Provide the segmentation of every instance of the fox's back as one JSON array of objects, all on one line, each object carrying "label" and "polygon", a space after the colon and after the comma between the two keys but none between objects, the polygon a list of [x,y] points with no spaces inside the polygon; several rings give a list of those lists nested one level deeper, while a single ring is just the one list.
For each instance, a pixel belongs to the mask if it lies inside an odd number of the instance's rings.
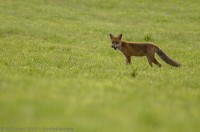
[{"label": "fox's back", "polygon": [[122,41],[122,48],[127,48],[127,51],[128,49],[130,55],[133,56],[145,56],[147,52],[151,51],[154,52],[154,49],[155,45],[150,43],[140,42],[126,42]]}]

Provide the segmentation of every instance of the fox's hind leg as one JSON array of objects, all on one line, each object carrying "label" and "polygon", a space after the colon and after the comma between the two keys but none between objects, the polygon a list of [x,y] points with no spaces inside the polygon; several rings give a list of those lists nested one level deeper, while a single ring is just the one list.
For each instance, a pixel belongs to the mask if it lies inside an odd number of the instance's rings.
[{"label": "fox's hind leg", "polygon": [[151,57],[146,56],[150,66],[153,67],[152,62],[150,58]]},{"label": "fox's hind leg", "polygon": [[146,56],[148,60],[150,65],[152,66],[152,62],[153,63],[159,66],[160,68],[161,66],[161,65],[155,58],[155,49],[151,48],[152,49],[147,50]]},{"label": "fox's hind leg", "polygon": [[148,55],[146,56],[150,65],[153,66],[152,63],[152,62],[157,65],[159,66],[157,67],[161,67],[161,64],[156,60],[154,56],[150,56]]},{"label": "fox's hind leg", "polygon": [[152,61],[153,63],[157,65],[159,66],[157,67],[161,67],[161,65],[155,58],[154,56],[152,59]]},{"label": "fox's hind leg", "polygon": [[150,65],[152,66],[152,62],[157,65],[159,66],[157,67],[161,67],[161,64],[156,60],[155,55],[155,51],[151,50],[149,50],[146,55],[147,58]]}]

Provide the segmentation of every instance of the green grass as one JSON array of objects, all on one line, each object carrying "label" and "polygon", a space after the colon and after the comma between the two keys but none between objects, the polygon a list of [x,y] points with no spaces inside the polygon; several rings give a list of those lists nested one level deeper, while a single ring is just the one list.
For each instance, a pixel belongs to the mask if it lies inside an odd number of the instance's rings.
[{"label": "green grass", "polygon": [[[196,0],[187,1],[177,0],[129,0],[125,1],[119,0],[20,0],[0,0],[0,127],[1,131],[4,127],[23,128],[36,127],[35,131],[43,131],[42,128],[50,128],[54,127],[63,128],[73,128],[73,131],[80,132],[128,132],[132,131],[139,132],[199,132],[200,130],[200,57],[200,18],[199,14],[200,10],[200,1]],[[171,67],[157,57],[163,68],[155,66],[151,69],[145,57],[132,57],[132,65],[125,65],[125,60],[123,55],[119,52],[112,50],[109,33],[113,33],[114,35],[123,34],[123,39],[127,41],[149,41],[155,43],[165,51],[168,55],[181,63],[183,67],[177,68]],[[10,128],[4,131],[11,131]]]}]

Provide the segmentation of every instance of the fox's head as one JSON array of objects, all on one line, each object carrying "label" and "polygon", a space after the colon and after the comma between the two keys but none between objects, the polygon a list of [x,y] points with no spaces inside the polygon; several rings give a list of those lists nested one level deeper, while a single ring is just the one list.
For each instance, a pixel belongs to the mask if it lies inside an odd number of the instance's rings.
[{"label": "fox's head", "polygon": [[121,50],[121,44],[122,34],[118,34],[120,35],[117,37],[115,37],[111,34],[109,34],[111,39],[112,45],[111,47],[115,49],[116,50],[117,49]]}]

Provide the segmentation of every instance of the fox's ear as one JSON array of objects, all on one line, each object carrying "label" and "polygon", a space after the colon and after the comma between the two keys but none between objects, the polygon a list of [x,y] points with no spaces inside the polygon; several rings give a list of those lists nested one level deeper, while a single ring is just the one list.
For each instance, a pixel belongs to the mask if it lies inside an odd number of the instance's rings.
[{"label": "fox's ear", "polygon": [[111,33],[109,34],[111,39],[114,37]]},{"label": "fox's ear", "polygon": [[118,38],[121,40],[122,38],[122,34],[119,34]]}]

